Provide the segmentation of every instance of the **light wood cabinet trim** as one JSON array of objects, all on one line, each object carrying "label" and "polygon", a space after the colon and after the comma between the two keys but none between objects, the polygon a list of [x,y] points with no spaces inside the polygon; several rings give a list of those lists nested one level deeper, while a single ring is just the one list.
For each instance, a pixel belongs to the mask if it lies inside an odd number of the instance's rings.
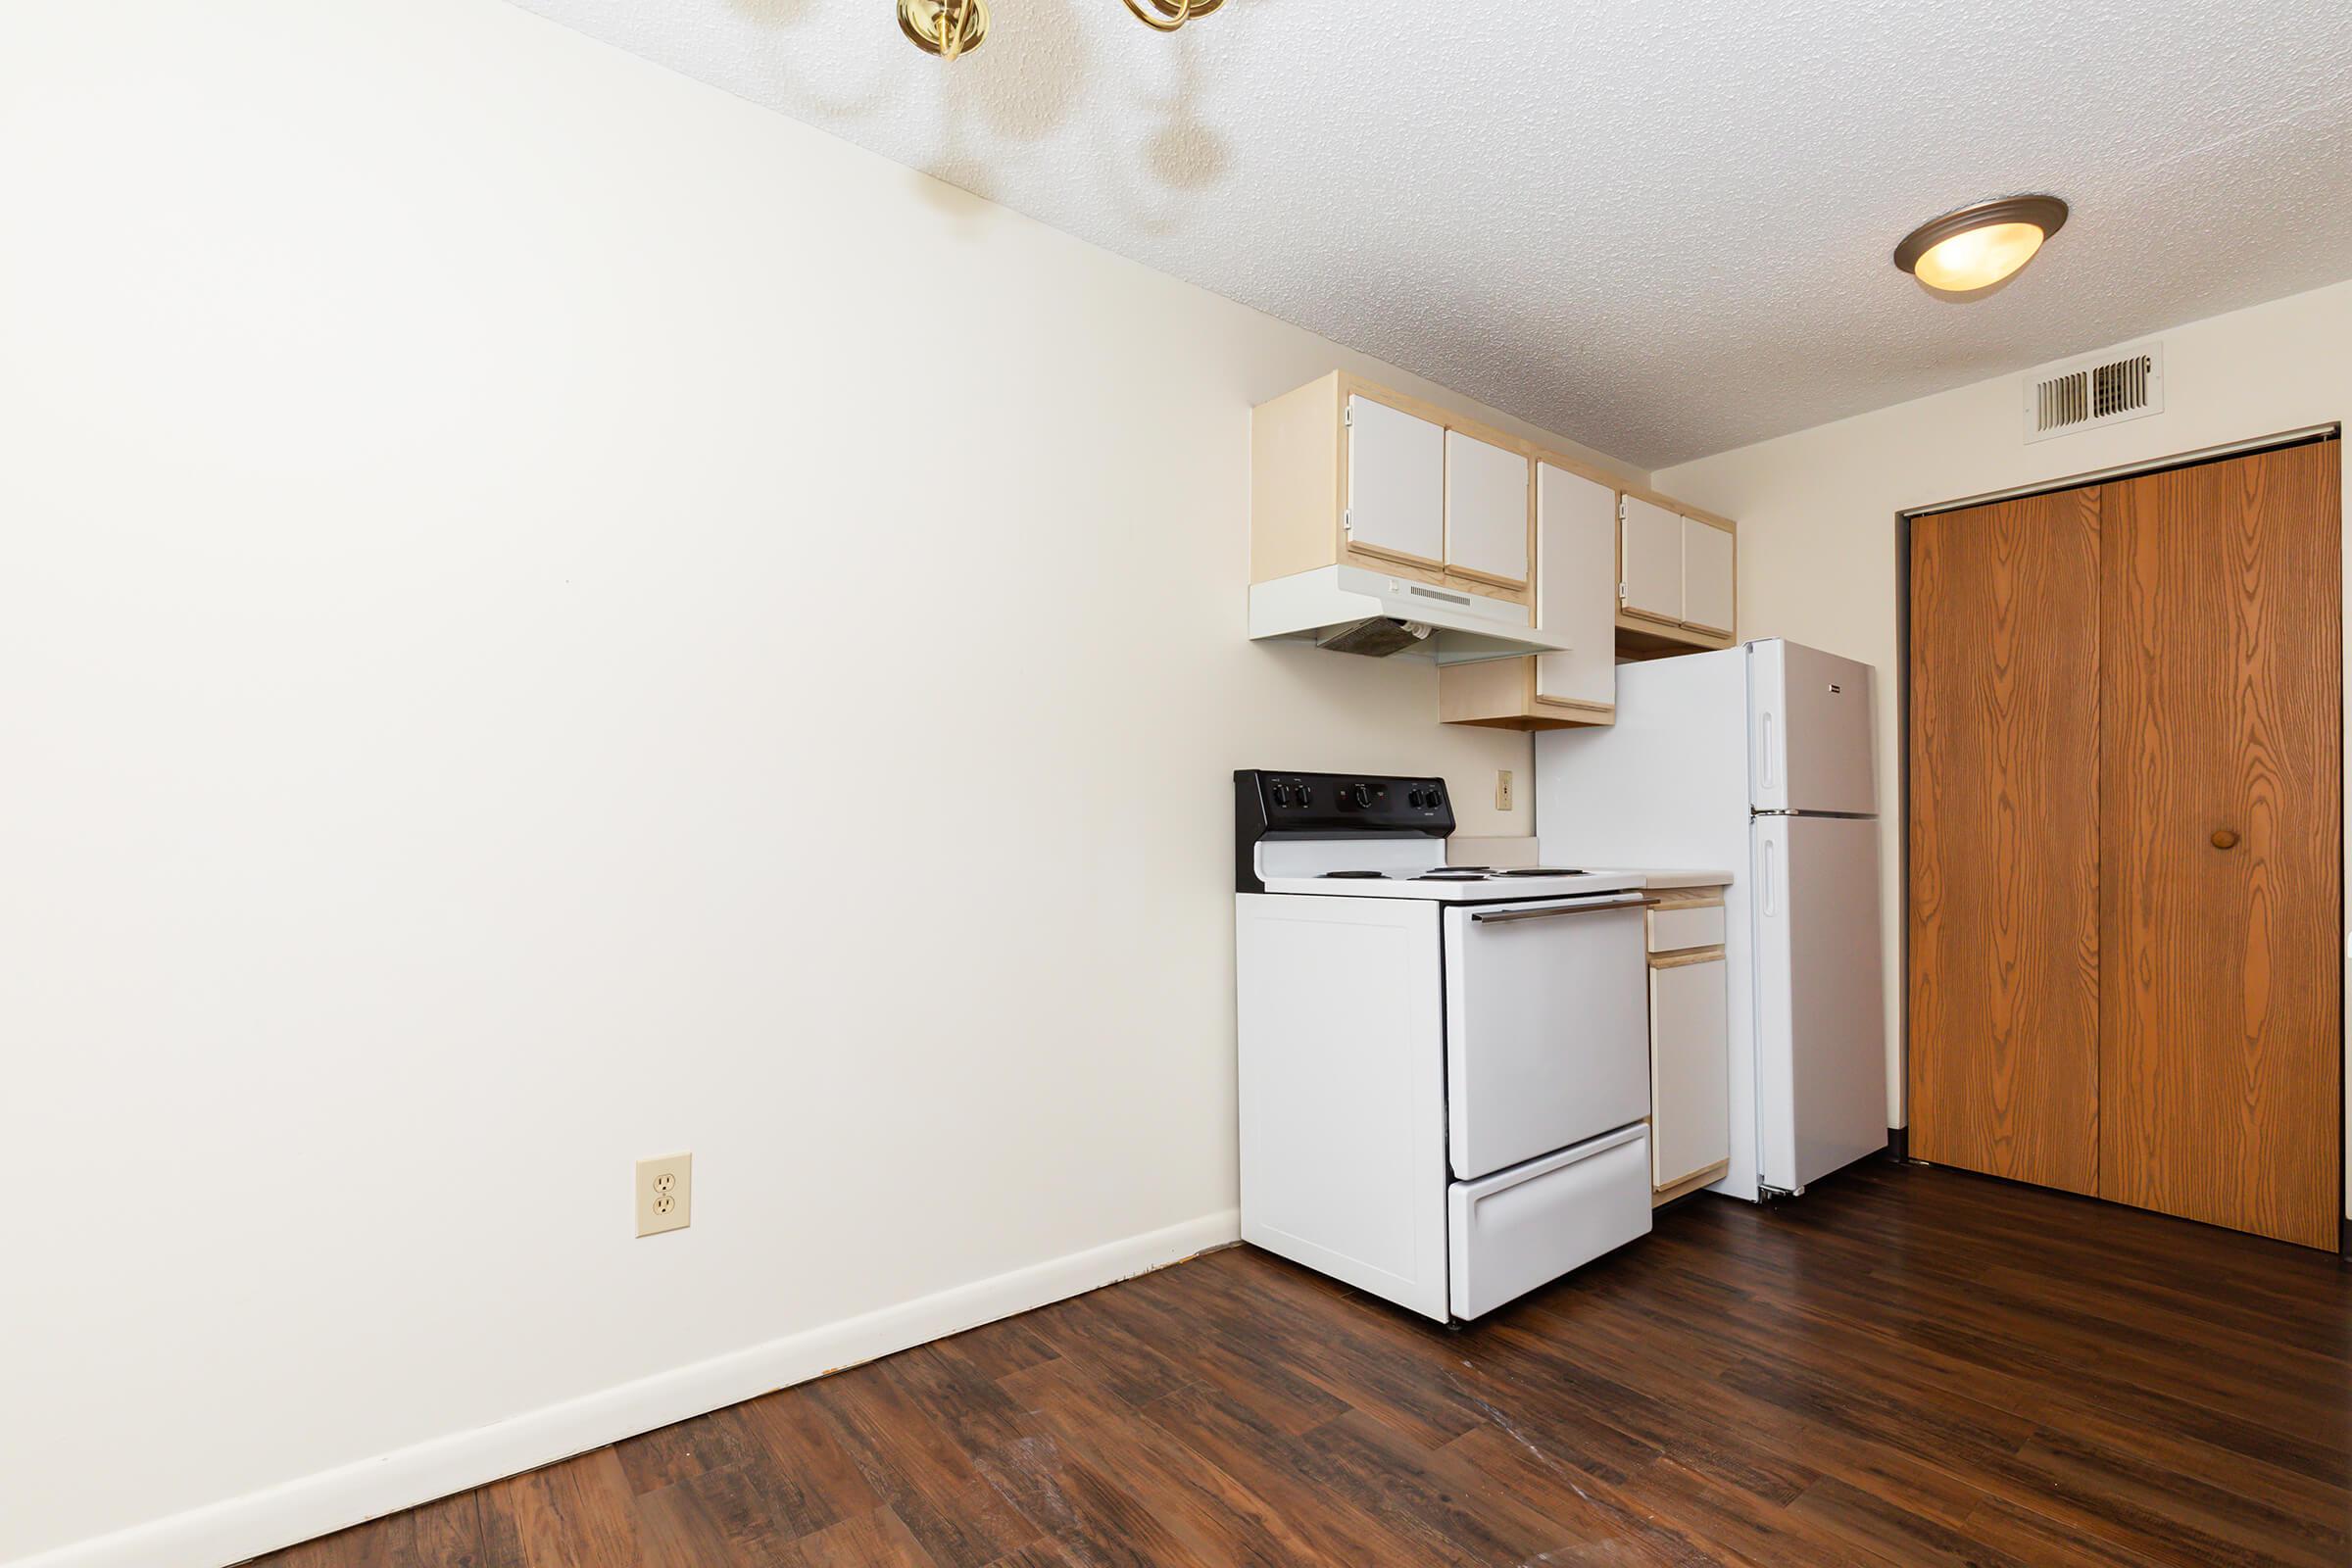
[{"label": "light wood cabinet trim", "polygon": [[1368,558],[1366,563],[1385,569],[1390,564],[1419,567],[1432,583],[1441,583],[1447,578],[1461,575],[1446,568],[1441,561],[1387,547],[1346,540],[1342,552],[1348,557]]},{"label": "light wood cabinet trim", "polygon": [[1537,661],[1532,656],[1441,665],[1439,681],[1440,722],[1527,731],[1613,724],[1615,707],[1538,697],[1536,690]]},{"label": "light wood cabinet trim", "polygon": [[1630,653],[1636,658],[1699,650],[1721,650],[1735,645],[1732,635],[1711,633],[1642,616],[1620,609],[1616,617],[1620,655]]},{"label": "light wood cabinet trim", "polygon": [[1647,962],[1650,969],[1667,969],[1722,960],[1726,957],[1725,948],[1720,944],[1707,947],[1649,954]]},{"label": "light wood cabinet trim", "polygon": [[1738,531],[1734,520],[1690,505],[1659,492],[1619,480],[1609,481],[1621,494],[1643,500],[1684,516],[1690,517],[1729,531]]},{"label": "light wood cabinet trim", "polygon": [[1667,909],[1716,906],[1723,906],[1726,901],[1723,886],[1661,890],[1655,891],[1656,908]]},{"label": "light wood cabinet trim", "polygon": [[1335,372],[1254,408],[1250,467],[1250,581],[1262,583],[1339,562],[1344,543],[1340,520],[1346,482],[1342,416],[1345,395],[1340,375]]},{"label": "light wood cabinet trim", "polygon": [[1652,1208],[1658,1207],[1712,1184],[1728,1174],[1730,1160],[1726,1158],[1692,1173],[1653,1187]]},{"label": "light wood cabinet trim", "polygon": [[1525,590],[1530,586],[1527,580],[1506,578],[1498,574],[1448,564],[1444,569],[1454,578],[1486,586],[1519,590]]}]

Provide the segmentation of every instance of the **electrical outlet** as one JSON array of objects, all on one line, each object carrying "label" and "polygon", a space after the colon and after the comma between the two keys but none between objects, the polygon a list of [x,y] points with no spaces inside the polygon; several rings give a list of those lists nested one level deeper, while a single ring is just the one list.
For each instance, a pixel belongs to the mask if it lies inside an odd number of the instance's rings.
[{"label": "electrical outlet", "polygon": [[637,1236],[644,1237],[684,1228],[690,1224],[692,1162],[691,1152],[637,1161],[636,1168],[636,1204]]},{"label": "electrical outlet", "polygon": [[1495,803],[1497,810],[1507,811],[1513,809],[1513,773],[1510,769],[1497,770],[1496,780]]}]

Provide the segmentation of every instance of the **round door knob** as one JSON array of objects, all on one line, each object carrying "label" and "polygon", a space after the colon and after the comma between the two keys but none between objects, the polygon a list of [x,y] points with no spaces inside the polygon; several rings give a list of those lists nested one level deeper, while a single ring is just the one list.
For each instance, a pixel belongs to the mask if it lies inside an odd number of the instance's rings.
[{"label": "round door knob", "polygon": [[2210,840],[2214,848],[2225,851],[2234,848],[2239,841],[2239,836],[2235,831],[2226,828],[2214,830]]}]

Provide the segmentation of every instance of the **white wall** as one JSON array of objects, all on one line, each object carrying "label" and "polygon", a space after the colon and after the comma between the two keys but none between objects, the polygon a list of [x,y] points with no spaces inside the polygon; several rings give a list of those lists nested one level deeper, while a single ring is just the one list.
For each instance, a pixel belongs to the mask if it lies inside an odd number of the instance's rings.
[{"label": "white wall", "polygon": [[[1652,482],[1668,494],[1740,519],[1740,618],[1742,637],[1786,636],[1868,662],[1879,667],[1880,772],[1889,811],[1884,822],[1884,945],[1889,976],[1899,976],[1901,819],[1892,807],[1899,764],[1896,516],[1905,511],[2022,485],[2031,485],[2352,417],[2352,282],[2164,331],[2167,409],[2160,415],[2027,446],[2022,439],[2020,377],[2006,376],[1660,471]],[[1905,1125],[1899,1041],[1902,987],[1888,985],[1888,1124]]]},{"label": "white wall", "polygon": [[[1529,766],[1523,736],[1439,727],[1432,668],[1246,643],[1248,409],[1340,363],[1428,396],[1439,389],[488,0],[217,0],[67,7],[0,0],[0,875],[1,1147],[13,1223],[0,1285],[0,1559],[156,1564],[227,1559],[1148,1264],[1234,1234],[1228,770],[1255,763],[1450,774],[1472,834],[1525,831],[1486,806],[1492,769]],[[697,1154],[694,1228],[632,1240],[630,1161],[682,1148]]]}]

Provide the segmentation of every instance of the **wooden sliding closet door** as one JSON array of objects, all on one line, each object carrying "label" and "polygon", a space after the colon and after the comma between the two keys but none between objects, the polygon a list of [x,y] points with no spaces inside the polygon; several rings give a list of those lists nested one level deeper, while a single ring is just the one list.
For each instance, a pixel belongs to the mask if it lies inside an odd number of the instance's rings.
[{"label": "wooden sliding closet door", "polygon": [[2100,492],[2093,486],[1916,518],[1911,529],[1907,1004],[1911,1152],[1921,1159],[2088,1194],[2097,1190],[2098,1124]]},{"label": "wooden sliding closet door", "polygon": [[2102,793],[2104,892],[2099,1194],[2118,1200],[2332,1250],[2338,1243],[2341,1035],[2340,446],[2328,440],[2103,486]]}]

